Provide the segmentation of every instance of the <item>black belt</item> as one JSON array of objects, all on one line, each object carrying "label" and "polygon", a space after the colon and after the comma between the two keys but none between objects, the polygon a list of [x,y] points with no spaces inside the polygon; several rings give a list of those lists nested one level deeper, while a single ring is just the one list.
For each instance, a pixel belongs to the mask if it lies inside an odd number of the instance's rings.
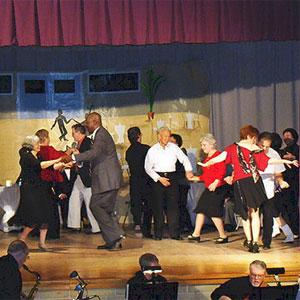
[{"label": "black belt", "polygon": [[167,177],[173,176],[177,173],[175,172],[157,172],[157,173],[159,176],[169,178]]}]

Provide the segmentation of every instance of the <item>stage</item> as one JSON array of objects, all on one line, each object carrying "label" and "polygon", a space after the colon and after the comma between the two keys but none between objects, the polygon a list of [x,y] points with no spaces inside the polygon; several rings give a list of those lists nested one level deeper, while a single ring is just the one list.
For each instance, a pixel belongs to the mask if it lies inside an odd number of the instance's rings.
[{"label": "stage", "polygon": [[[298,241],[293,244],[282,244],[283,236],[274,239],[271,250],[263,251],[257,254],[247,252],[242,246],[244,237],[241,228],[238,232],[229,233],[231,243],[220,245],[214,244],[213,240],[216,236],[216,232],[209,232],[204,234],[201,243],[191,243],[186,240],[180,241],[165,239],[158,241],[138,238],[134,236],[133,232],[127,231],[127,238],[123,241],[123,250],[113,252],[102,250],[97,250],[96,246],[103,242],[98,235],[87,235],[83,233],[73,233],[63,230],[60,240],[52,240],[47,243],[53,252],[41,252],[37,247],[37,241],[34,237],[27,240],[30,248],[30,257],[26,263],[30,269],[37,271],[41,274],[43,287],[59,289],[74,287],[74,280],[69,280],[69,274],[75,270],[88,282],[90,288],[124,288],[126,282],[138,269],[138,257],[145,252],[151,252],[157,255],[163,269],[163,274],[169,281],[177,281],[181,284],[214,284],[221,283],[229,278],[247,274],[249,263],[256,259],[265,261],[268,267],[285,267],[286,273],[281,278],[285,281],[296,281],[300,270],[300,250]],[[5,254],[8,244],[17,237],[17,233],[4,233],[0,232],[1,255]],[[23,271],[22,272],[24,282],[30,285],[33,279],[31,275]],[[268,280],[272,280],[271,276]]]}]

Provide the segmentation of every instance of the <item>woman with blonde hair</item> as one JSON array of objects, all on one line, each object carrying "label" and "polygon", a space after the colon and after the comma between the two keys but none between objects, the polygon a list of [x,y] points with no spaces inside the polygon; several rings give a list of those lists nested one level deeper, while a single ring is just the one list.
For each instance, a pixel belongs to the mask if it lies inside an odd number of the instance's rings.
[{"label": "woman with blonde hair", "polygon": [[[203,181],[205,185],[205,190],[202,194],[194,211],[197,214],[195,228],[192,235],[188,236],[188,240],[200,242],[200,234],[205,220],[205,216],[210,217],[218,230],[219,236],[216,240],[215,243],[219,244],[228,243],[228,238],[225,233],[222,217],[223,215],[223,209],[225,197],[227,190],[224,179],[226,171],[225,162],[221,162],[209,167],[203,167],[203,171],[202,175],[193,177],[193,180],[198,181]],[[206,134],[200,139],[201,148],[206,155],[204,162],[206,162],[222,153],[216,149],[216,140],[212,134]]]}]

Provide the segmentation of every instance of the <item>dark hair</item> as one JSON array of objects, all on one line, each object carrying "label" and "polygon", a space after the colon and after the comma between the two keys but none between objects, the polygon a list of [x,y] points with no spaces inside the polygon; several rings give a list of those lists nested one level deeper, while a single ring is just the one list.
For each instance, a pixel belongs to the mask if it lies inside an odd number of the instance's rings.
[{"label": "dark hair", "polygon": [[150,253],[146,253],[142,255],[139,259],[139,263],[141,268],[143,269],[143,268],[151,265],[151,263],[155,263],[155,264],[159,265],[159,261],[157,257],[154,254]]},{"label": "dark hair", "polygon": [[297,143],[299,135],[298,137],[298,135],[297,131],[295,129],[291,128],[286,128],[283,132],[283,136],[286,132],[290,132],[294,139],[295,143]]},{"label": "dark hair", "polygon": [[258,135],[258,140],[260,141],[264,140],[268,140],[272,142],[272,134],[269,132],[266,131],[261,133]]},{"label": "dark hair", "polygon": [[42,144],[45,140],[45,139],[49,137],[49,131],[45,129],[41,129],[39,130],[34,134],[39,138],[39,139]]},{"label": "dark hair", "polygon": [[179,147],[181,147],[183,143],[182,137],[178,134],[171,134],[170,137],[173,137],[175,139],[176,143],[178,146]]},{"label": "dark hair", "polygon": [[131,144],[136,143],[137,143],[138,138],[140,137],[141,133],[140,129],[137,127],[133,127],[129,128],[127,132],[128,138]]},{"label": "dark hair", "polygon": [[282,139],[278,133],[274,132],[270,135],[272,135],[272,139],[271,148],[272,148],[277,151],[280,150],[281,146],[282,148]]},{"label": "dark hair", "polygon": [[244,126],[240,129],[240,138],[242,139],[246,139],[248,135],[249,136],[252,138],[252,137],[256,137],[260,134],[259,133],[258,129],[254,127],[251,125],[246,125]]},{"label": "dark hair", "polygon": [[76,132],[80,132],[82,134],[86,134],[86,128],[81,124],[76,124],[72,126],[72,130],[73,128]]}]

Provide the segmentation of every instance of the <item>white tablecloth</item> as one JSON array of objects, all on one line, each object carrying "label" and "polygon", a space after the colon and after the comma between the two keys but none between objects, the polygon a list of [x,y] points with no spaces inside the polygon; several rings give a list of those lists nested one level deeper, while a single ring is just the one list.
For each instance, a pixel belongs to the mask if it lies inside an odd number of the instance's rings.
[{"label": "white tablecloth", "polygon": [[20,199],[20,190],[18,185],[16,184],[15,184],[10,187],[1,186],[0,189],[0,206],[4,211],[5,212],[3,218],[1,219],[0,226],[0,230],[7,232],[8,232],[17,228],[13,226],[9,227],[7,224],[7,220],[8,220],[13,216],[14,216],[18,207]]}]

